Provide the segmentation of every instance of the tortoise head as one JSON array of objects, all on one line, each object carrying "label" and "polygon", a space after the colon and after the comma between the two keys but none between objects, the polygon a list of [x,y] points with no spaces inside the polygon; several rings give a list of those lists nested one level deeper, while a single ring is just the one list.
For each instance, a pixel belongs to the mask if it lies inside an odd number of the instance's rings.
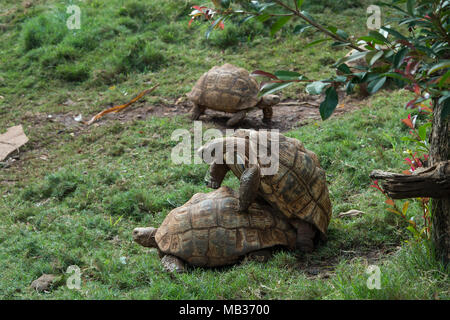
[{"label": "tortoise head", "polygon": [[249,140],[239,137],[224,137],[211,140],[196,151],[198,155],[206,164],[220,163],[220,164],[224,163],[235,165],[244,169],[248,164],[249,155],[257,157],[256,148],[251,144],[249,144]]},{"label": "tortoise head", "polygon": [[156,228],[150,227],[146,227],[148,228],[135,228],[132,233],[133,239],[136,242],[141,245],[145,247],[158,248],[158,246],[155,240],[155,236],[158,229]]},{"label": "tortoise head", "polygon": [[267,95],[263,95],[265,96],[261,97],[260,105],[263,106],[272,106],[278,104],[280,101],[280,97],[277,95],[269,94]]}]

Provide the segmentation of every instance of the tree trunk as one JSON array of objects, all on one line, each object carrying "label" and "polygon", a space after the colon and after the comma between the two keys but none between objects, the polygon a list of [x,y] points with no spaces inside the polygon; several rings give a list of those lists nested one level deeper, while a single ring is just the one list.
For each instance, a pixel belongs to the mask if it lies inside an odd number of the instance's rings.
[{"label": "tree trunk", "polygon": [[[432,200],[432,222],[433,226],[432,231],[433,243],[434,241],[437,257],[440,258],[447,266],[450,259],[450,194],[449,196],[440,199],[434,198]],[[430,138],[430,155],[431,167],[441,161],[446,161],[450,159],[450,130],[449,117],[443,120],[441,116],[443,105],[439,105],[437,99],[434,99],[432,134]]]}]

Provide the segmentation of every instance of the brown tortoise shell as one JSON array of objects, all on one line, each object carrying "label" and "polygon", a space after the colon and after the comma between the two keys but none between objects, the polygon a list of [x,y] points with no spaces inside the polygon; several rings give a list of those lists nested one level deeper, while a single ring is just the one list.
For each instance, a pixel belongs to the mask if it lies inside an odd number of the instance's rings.
[{"label": "brown tortoise shell", "polygon": [[222,187],[214,191],[206,194],[202,193],[197,193],[184,205],[171,211],[158,229],[155,238],[159,248],[164,253],[174,255],[186,261],[191,265],[212,267],[226,265],[235,263],[249,252],[280,245],[291,248],[295,247],[296,232],[283,216],[271,213],[269,206],[257,203],[253,203],[247,212],[239,212],[238,197],[234,191],[227,187]]},{"label": "brown tortoise shell", "polygon": [[248,71],[242,68],[237,67],[230,64],[225,64],[222,66],[215,66],[207,72],[202,75],[193,88],[187,95],[190,100],[198,105],[212,109],[226,112],[235,113],[241,110],[252,108],[257,104],[259,100],[257,96],[259,91],[259,86],[257,81],[249,75]]},{"label": "brown tortoise shell", "polygon": [[[234,136],[238,138],[245,138],[250,136],[250,134],[255,134],[257,138],[258,147],[268,148],[270,151],[270,144],[273,139],[279,139],[279,155],[274,155],[273,161],[279,159],[279,167],[277,173],[273,175],[261,176],[261,183],[259,189],[259,194],[272,206],[283,213],[295,225],[295,218],[299,218],[312,224],[320,231],[321,238],[325,240],[328,227],[332,213],[332,208],[327,185],[325,171],[321,168],[316,154],[306,149],[302,143],[296,139],[287,137],[281,134],[273,132],[268,132],[268,139],[261,139],[261,133],[254,130],[240,129],[235,132]],[[238,165],[229,165],[230,168],[239,179],[244,168]]]}]

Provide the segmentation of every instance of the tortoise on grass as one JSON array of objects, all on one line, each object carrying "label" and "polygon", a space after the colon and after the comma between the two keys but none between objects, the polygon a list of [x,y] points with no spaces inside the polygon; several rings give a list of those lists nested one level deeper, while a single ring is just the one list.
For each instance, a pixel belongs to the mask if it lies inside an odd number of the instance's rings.
[{"label": "tortoise on grass", "polygon": [[278,246],[283,246],[293,249],[295,245],[296,232],[283,216],[272,213],[272,209],[267,204],[255,202],[248,208],[248,212],[240,212],[238,199],[235,191],[227,187],[222,187],[210,193],[197,193],[184,205],[171,211],[167,216],[159,228],[137,228],[133,230],[133,239],[138,243],[144,246],[157,248],[162,258],[161,262],[167,271],[183,272],[185,268],[185,262],[193,266],[210,267],[222,266],[236,263],[245,256],[255,260],[265,261],[271,255],[267,248]]},{"label": "tortoise on grass", "polygon": [[[275,132],[265,132],[266,137],[260,131],[239,129],[231,136],[212,140],[198,150],[199,156],[211,165],[209,187],[218,188],[221,184],[226,174],[230,169],[240,180],[239,199],[241,211],[245,211],[250,204],[254,202],[257,196],[264,198],[273,208],[283,213],[292,225],[297,228],[297,238],[296,248],[306,252],[311,252],[318,240],[326,240],[326,234],[332,211],[326,180],[325,172],[320,166],[317,156],[312,152],[306,149],[300,141]],[[278,141],[279,145],[279,152],[270,156],[271,164],[278,162],[278,169],[272,174],[261,174],[261,168],[266,167],[261,160],[261,153],[255,154],[256,161],[249,161],[250,150],[256,151],[256,146],[261,150],[271,150],[272,144]],[[215,157],[211,156],[218,151],[219,155]]]},{"label": "tortoise on grass", "polygon": [[248,71],[230,64],[225,64],[222,66],[216,66],[204,73],[196,83],[193,88],[187,95],[188,99],[193,102],[194,106],[192,113],[192,119],[197,121],[207,108],[224,112],[235,113],[227,122],[227,126],[234,126],[244,119],[248,111],[253,108],[259,108],[263,110],[263,122],[270,122],[273,114],[272,106],[280,102],[280,98],[275,95],[266,95],[260,98],[258,97],[259,89],[258,83],[254,78],[249,75]]}]

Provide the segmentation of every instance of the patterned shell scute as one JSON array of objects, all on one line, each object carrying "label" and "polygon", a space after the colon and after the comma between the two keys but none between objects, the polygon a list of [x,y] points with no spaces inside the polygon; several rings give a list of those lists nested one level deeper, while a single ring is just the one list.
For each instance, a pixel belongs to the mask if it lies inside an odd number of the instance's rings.
[{"label": "patterned shell scute", "polygon": [[259,86],[256,80],[252,78],[246,70],[229,64],[225,64],[222,66],[216,66],[211,69],[200,77],[191,91],[187,95],[190,100],[197,104],[216,110],[235,113],[234,112],[254,107],[258,101],[257,97],[259,90]]},{"label": "patterned shell scute", "polygon": [[270,207],[254,203],[247,212],[239,212],[239,206],[237,194],[231,189],[227,187],[222,187],[217,190],[206,194],[199,193],[195,195],[184,205],[171,211],[158,229],[155,238],[160,250],[165,253],[174,255],[195,266],[215,266],[235,263],[243,256],[252,251],[280,245],[292,248],[295,243],[296,235],[295,231],[285,218],[271,213]]},{"label": "patterned shell scute", "polygon": [[[259,192],[272,206],[280,211],[288,218],[299,218],[315,225],[320,232],[322,237],[326,237],[329,222],[331,218],[332,210],[326,179],[325,171],[321,169],[317,156],[312,152],[306,149],[301,142],[296,139],[290,138],[274,132],[269,132],[269,144],[265,139],[261,139],[261,134],[255,131],[242,129],[237,131],[233,136],[243,138],[252,134],[256,134],[257,138],[256,142],[264,147],[268,147],[275,139],[279,139],[279,157],[275,156],[271,159],[279,161],[279,167],[276,174],[268,176],[262,176]],[[236,173],[239,171],[232,167],[232,171]]]}]

